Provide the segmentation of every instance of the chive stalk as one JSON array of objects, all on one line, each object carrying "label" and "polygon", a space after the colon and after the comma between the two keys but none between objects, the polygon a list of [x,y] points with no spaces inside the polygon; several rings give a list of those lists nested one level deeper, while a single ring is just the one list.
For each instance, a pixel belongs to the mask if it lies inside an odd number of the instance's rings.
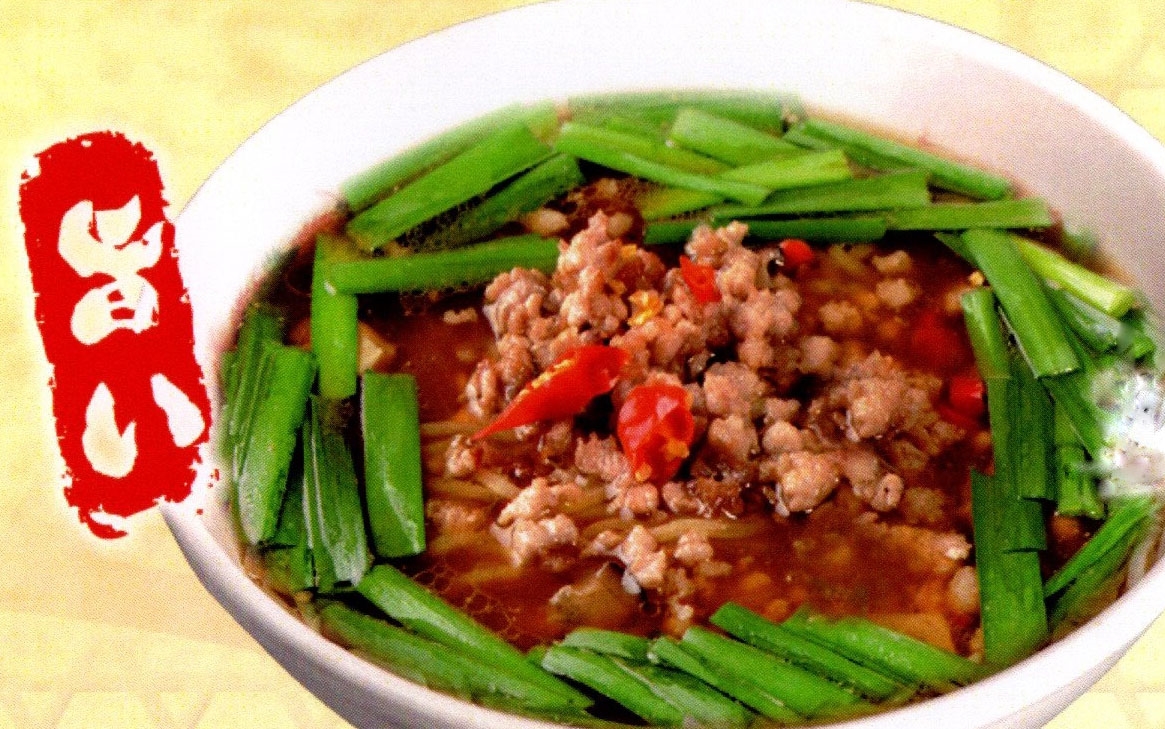
[{"label": "chive stalk", "polygon": [[781,624],[793,633],[826,646],[876,670],[901,677],[908,683],[919,683],[939,691],[946,691],[953,685],[965,685],[986,676],[990,672],[984,666],[950,652],[859,617],[853,616],[833,620],[801,609]]},{"label": "chive stalk", "polygon": [[1111,316],[1121,318],[1138,302],[1135,290],[1092,271],[1032,241],[1017,237],[1016,243],[1023,258],[1037,274],[1052,281],[1084,301]]},{"label": "chive stalk", "polygon": [[963,233],[962,238],[974,262],[980,269],[992,287],[1016,335],[1017,340],[1034,373],[1041,378],[1073,371],[1080,367],[1080,362],[1071,346],[1066,332],[1037,277],[1024,263],[1013,238],[1009,234],[987,229],[973,229]]},{"label": "chive stalk", "polygon": [[801,113],[799,102],[790,96],[749,92],[693,91],[684,90],[649,93],[636,92],[573,97],[569,103],[570,114],[576,118],[603,118],[616,115],[650,121],[661,128],[672,122],[681,109],[694,108],[766,131],[781,133],[786,117]]},{"label": "chive stalk", "polygon": [[612,661],[622,670],[633,678],[648,686],[653,692],[682,713],[686,721],[692,721],[699,725],[715,727],[742,727],[751,723],[753,715],[748,709],[706,683],[684,672],[647,663],[631,661],[620,657],[612,657]]},{"label": "chive stalk", "polygon": [[864,708],[865,702],[856,695],[817,675],[783,662],[771,654],[751,646],[693,625],[685,631],[681,644],[695,653],[714,670],[721,672],[737,681],[754,683],[766,692],[778,698],[796,713],[811,718],[846,713]]},{"label": "chive stalk", "polygon": [[962,230],[974,228],[1046,228],[1053,224],[1050,212],[1045,202],[1039,198],[1024,198],[971,203],[946,202],[933,204],[925,207],[896,211],[887,214],[887,225],[890,230]]},{"label": "chive stalk", "polygon": [[591,703],[588,698],[532,663],[517,649],[390,565],[380,564],[370,569],[356,589],[383,612],[417,634],[435,641],[457,652],[471,656],[538,686],[549,695],[571,706],[584,707]]},{"label": "chive stalk", "polygon": [[387,558],[410,556],[424,551],[426,542],[417,392],[416,381],[411,375],[367,372],[361,380],[360,419],[364,448],[364,484],[365,502],[373,549],[377,556]]},{"label": "chive stalk", "polygon": [[551,150],[534,136],[525,126],[519,124],[500,129],[455,157],[353,217],[345,228],[348,234],[363,250],[374,251],[408,231],[438,215],[487,192],[495,186],[551,156]]},{"label": "chive stalk", "polygon": [[[854,243],[876,241],[885,236],[886,228],[883,219],[879,217],[866,216],[862,217],[832,217],[779,220],[763,219],[744,219],[740,221],[748,226],[747,239],[766,241],[778,241],[790,238],[796,238],[815,243],[847,242]],[[644,241],[645,245],[676,243],[686,243],[698,225],[706,224],[703,220],[653,221],[645,226]]]},{"label": "chive stalk", "polygon": [[560,640],[560,645],[589,650],[599,653],[621,657],[629,660],[641,662],[648,660],[649,641],[645,638],[615,631],[588,627],[581,627],[573,630]]},{"label": "chive stalk", "polygon": [[783,723],[797,723],[803,721],[802,717],[790,709],[779,699],[750,682],[736,681],[722,673],[712,669],[693,652],[674,639],[664,635],[651,642],[649,650],[651,660],[691,675],[731,697],[765,717]]},{"label": "chive stalk", "polygon": [[808,187],[853,179],[853,173],[843,153],[839,150],[800,152],[735,168],[721,174],[722,178],[760,185],[774,191]]},{"label": "chive stalk", "polygon": [[358,355],[358,302],[356,296],[336,291],[327,285],[327,270],[334,262],[352,257],[345,254],[350,245],[344,239],[327,234],[317,236],[312,279],[310,309],[311,347],[318,365],[318,390],[320,395],[328,399],[342,399],[355,395],[357,383]]},{"label": "chive stalk", "polygon": [[1051,597],[1069,585],[1106,553],[1118,545],[1152,516],[1157,502],[1150,496],[1139,496],[1120,499],[1111,506],[1109,516],[1089,541],[1058,571],[1049,578],[1043,588],[1044,596]]},{"label": "chive stalk", "polygon": [[259,544],[271,539],[276,529],[299,427],[303,421],[307,402],[316,369],[314,358],[308,351],[276,344],[266,344],[263,356],[267,361],[262,369],[268,373],[254,402],[251,422],[244,447],[245,461],[235,484],[237,509],[243,535],[250,544]]},{"label": "chive stalk", "polygon": [[228,376],[225,391],[224,417],[227,429],[227,441],[230,451],[232,477],[237,480],[245,464],[247,444],[257,402],[269,377],[270,359],[264,356],[266,348],[270,344],[278,345],[282,340],[282,321],[270,308],[260,305],[251,305],[244,314],[232,363],[228,369]]},{"label": "chive stalk", "polygon": [[1090,305],[1071,293],[1049,285],[1046,290],[1049,297],[1062,319],[1084,345],[1097,354],[1108,352],[1117,348],[1121,343],[1130,339],[1130,335],[1122,321]]},{"label": "chive stalk", "polygon": [[971,502],[976,565],[979,579],[981,624],[984,636],[984,653],[987,664],[998,666],[1010,665],[1030,655],[1045,643],[1048,637],[1048,626],[1038,552],[1031,551],[1007,551],[1004,536],[1010,526],[1006,520],[1006,505],[1001,497],[1008,498],[1006,491],[991,483],[995,479],[973,470],[971,475],[972,495]]},{"label": "chive stalk", "polygon": [[1091,618],[1104,606],[1116,598],[1124,576],[1122,570],[1138,540],[1142,539],[1147,527],[1147,520],[1141,520],[1119,538],[1106,550],[1090,561],[1073,580],[1053,601],[1049,611],[1049,621],[1056,633],[1060,633]]},{"label": "chive stalk", "polygon": [[442,644],[353,609],[341,603],[333,602],[324,605],[319,612],[322,630],[345,646],[400,675],[423,685],[501,708],[515,704],[528,711],[564,709],[563,703],[537,685],[500,670],[495,666],[462,653],[452,652]]},{"label": "chive stalk", "polygon": [[596,126],[580,122],[571,121],[563,124],[556,142],[556,148],[568,151],[575,149],[602,149],[622,152],[635,157],[682,171],[697,174],[714,175],[727,171],[728,165],[692,151],[667,145],[662,141],[636,134],[617,131],[608,127]]},{"label": "chive stalk", "polygon": [[651,687],[631,676],[610,656],[567,646],[554,646],[546,650],[541,659],[540,665],[551,673],[568,678],[593,690],[615,701],[651,724],[665,726],[677,726],[683,723],[686,714],[653,691]]},{"label": "chive stalk", "polygon": [[368,550],[362,505],[352,458],[342,434],[331,421],[335,415],[325,411],[333,405],[313,396],[303,428],[305,522],[320,592],[331,592],[341,587],[358,584],[368,569],[371,559]]},{"label": "chive stalk", "polygon": [[677,112],[668,137],[676,144],[735,166],[745,165],[784,154],[799,152],[797,146],[749,125],[692,107],[685,107]]},{"label": "chive stalk", "polygon": [[650,189],[636,197],[636,206],[645,221],[655,221],[702,209],[723,202],[724,198],[719,194],[669,187]]},{"label": "chive stalk", "polygon": [[558,150],[610,169],[663,185],[719,195],[726,198],[753,205],[759,204],[768,194],[768,189],[750,183],[736,182],[711,175],[692,172],[670,165],[661,163],[594,140],[583,135],[572,132],[568,123],[556,143]]},{"label": "chive stalk", "polygon": [[991,200],[1003,198],[1011,193],[1012,185],[1007,179],[926,151],[848,126],[818,119],[810,119],[799,125],[805,133],[841,147],[855,160],[878,169],[898,169],[906,167],[927,170],[936,186],[977,198]]},{"label": "chive stalk", "polygon": [[489,196],[479,204],[458,216],[450,223],[431,235],[419,246],[420,250],[437,250],[457,247],[488,237],[509,223],[564,193],[582,184],[584,180],[576,161],[567,155],[555,155],[520,176],[499,191]]},{"label": "chive stalk", "polygon": [[775,192],[760,205],[727,205],[711,208],[715,222],[719,223],[734,219],[836,212],[856,212],[918,207],[930,204],[930,196],[924,172],[908,171],[803,188]]},{"label": "chive stalk", "polygon": [[487,282],[499,273],[515,267],[536,268],[545,271],[553,270],[558,257],[558,241],[531,234],[498,239],[453,250],[369,258],[363,260],[337,263],[330,267],[327,282],[339,292],[353,294],[368,294],[398,291],[417,291],[459,287]]},{"label": "chive stalk", "polygon": [[[1053,465],[1054,421],[1054,407],[1045,389],[1035,378],[1025,363],[1017,359],[1013,364],[1013,380],[1017,386],[1015,399],[1011,402],[1012,442],[1007,446],[1011,449],[1016,493],[1020,498],[1050,501],[1055,499],[1055,469]],[[1047,542],[1042,510],[1029,506],[1023,507],[1032,511],[1033,533],[1027,543],[1038,549],[1044,549]],[[1029,520],[1017,520],[1021,525]]]},{"label": "chive stalk", "polygon": [[348,180],[340,187],[349,211],[358,212],[394,192],[402,185],[435,168],[464,151],[499,127],[514,124],[525,125],[536,137],[545,138],[558,126],[557,113],[552,102],[531,106],[511,105],[464,123],[387,160]]},{"label": "chive stalk", "polygon": [[1104,518],[1105,508],[1099,497],[1095,478],[1089,469],[1085,457],[1085,451],[1073,429],[1066,410],[1057,404],[1054,408],[1054,462],[1056,482],[1056,512],[1066,516],[1083,516],[1093,519]]},{"label": "chive stalk", "polygon": [[710,618],[710,622],[735,637],[760,649],[769,651],[790,662],[855,690],[873,699],[884,700],[903,695],[908,689],[900,682],[874,669],[856,662],[837,652],[799,636],[777,623],[770,621],[740,605],[730,602],[720,607]]},{"label": "chive stalk", "polygon": [[315,587],[315,576],[308,536],[303,502],[304,490],[304,475],[300,466],[288,478],[277,528],[263,553],[264,562],[268,567],[269,580],[276,589],[288,595]]}]

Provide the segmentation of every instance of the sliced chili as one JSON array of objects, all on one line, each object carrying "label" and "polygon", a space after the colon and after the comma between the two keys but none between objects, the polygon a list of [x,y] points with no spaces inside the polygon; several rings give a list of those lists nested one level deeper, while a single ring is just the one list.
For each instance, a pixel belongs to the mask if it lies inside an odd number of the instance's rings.
[{"label": "sliced chili", "polygon": [[972,418],[980,418],[986,411],[986,389],[984,381],[976,375],[970,374],[957,374],[950,377],[947,389],[947,400],[953,408]]},{"label": "sliced chili", "polygon": [[910,350],[917,359],[933,369],[949,371],[963,364],[969,358],[969,351],[963,337],[954,327],[947,323],[937,311],[927,310],[918,316],[910,336]]},{"label": "sliced chili", "polygon": [[480,439],[500,431],[545,420],[558,419],[575,415],[583,411],[592,399],[611,390],[618,378],[620,371],[629,359],[629,353],[621,348],[604,345],[584,345],[565,352],[554,364],[525,386],[494,421],[473,435],[473,439]]},{"label": "sliced chili", "polygon": [[671,384],[644,384],[631,390],[619,411],[617,423],[617,435],[636,480],[662,483],[675,476],[687,455],[694,436],[694,420],[690,408],[690,396],[682,386]]},{"label": "sliced chili", "polygon": [[794,269],[811,262],[815,259],[815,254],[813,250],[805,240],[791,238],[786,239],[779,243],[779,247],[784,257],[784,265],[789,268]]},{"label": "sliced chili", "polygon": [[713,303],[721,300],[721,294],[716,284],[715,269],[710,266],[693,262],[685,255],[681,255],[679,260],[681,276],[699,303]]}]

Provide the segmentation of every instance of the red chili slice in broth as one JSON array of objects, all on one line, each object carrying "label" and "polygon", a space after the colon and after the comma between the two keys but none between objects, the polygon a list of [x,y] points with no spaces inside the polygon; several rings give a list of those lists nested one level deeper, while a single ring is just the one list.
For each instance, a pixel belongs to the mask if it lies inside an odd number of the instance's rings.
[{"label": "red chili slice in broth", "polygon": [[606,345],[584,345],[565,352],[554,364],[525,386],[494,421],[473,435],[475,441],[500,431],[545,420],[553,420],[572,416],[582,412],[594,398],[611,390],[630,355],[626,350]]},{"label": "red chili slice in broth", "polygon": [[682,386],[670,384],[644,384],[631,390],[619,411],[617,425],[617,435],[636,480],[662,483],[675,476],[687,455],[694,436],[694,420],[690,408],[690,396]]}]

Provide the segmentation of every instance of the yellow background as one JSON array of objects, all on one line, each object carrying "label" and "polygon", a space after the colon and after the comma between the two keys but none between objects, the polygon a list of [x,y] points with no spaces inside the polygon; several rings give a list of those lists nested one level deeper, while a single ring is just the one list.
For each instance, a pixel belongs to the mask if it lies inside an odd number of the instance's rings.
[{"label": "yellow background", "polygon": [[[280,669],[201,588],[156,513],[139,520],[133,537],[110,544],[88,537],[64,507],[50,417],[46,364],[33,323],[32,297],[15,209],[20,172],[32,154],[73,134],[110,127],[145,143],[159,158],[174,217],[213,169],[267,119],[337,73],[409,39],[480,14],[524,4],[526,0],[355,0],[316,2],[153,0],[30,2],[0,1],[0,330],[5,338],[0,349],[0,637],[0,729],[53,727],[152,728],[337,728],[347,726]],[[1165,140],[1165,0],[884,0],[884,4],[945,20],[1015,46],[1075,77],[1125,110],[1157,137]],[[1165,728],[1165,621],[1161,620],[1113,671],[1050,726],[1054,727]]]}]

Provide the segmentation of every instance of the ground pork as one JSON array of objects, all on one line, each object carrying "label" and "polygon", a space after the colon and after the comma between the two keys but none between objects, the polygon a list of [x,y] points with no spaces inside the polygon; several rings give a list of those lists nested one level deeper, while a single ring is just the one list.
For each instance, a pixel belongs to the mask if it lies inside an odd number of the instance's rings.
[{"label": "ground pork", "polygon": [[[620,240],[632,224],[598,213],[561,248],[557,268],[551,275],[518,269],[501,274],[487,287],[483,311],[496,337],[496,351],[477,365],[465,387],[467,411],[481,419],[501,411],[522,387],[579,344],[602,343],[623,349],[630,357],[615,386],[576,422],[571,418],[520,428],[516,434],[549,462],[542,470],[510,476],[529,485],[495,509],[491,530],[516,565],[539,564],[557,570],[580,556],[598,556],[609,562],[625,593],[659,592],[670,626],[680,628],[691,622],[697,580],[726,576],[734,565],[715,559],[713,543],[696,530],[661,545],[647,527],[674,517],[736,517],[767,495],[777,513],[814,511],[843,486],[831,504],[846,500],[860,529],[913,553],[927,570],[951,580],[951,592],[965,599],[970,587],[951,578],[966,560],[970,545],[956,532],[936,531],[934,490],[913,491],[905,486],[963,434],[933,411],[942,382],[906,369],[897,359],[872,350],[863,330],[917,300],[920,290],[907,279],[915,264],[904,251],[859,259],[868,287],[801,294],[794,280],[774,267],[775,250],[744,248],[745,225],[697,229],[684,250],[695,263],[713,268],[719,301],[699,301],[677,267],[668,268],[653,251]],[[648,382],[681,385],[689,395],[695,433],[690,456],[672,480],[662,484],[635,481],[614,430],[617,412],[631,390]],[[446,474],[466,478],[489,455],[465,436],[456,436],[446,452]],[[580,499],[617,525],[592,535],[570,505]],[[442,525],[476,524],[486,516],[443,510],[438,503],[429,518]],[[883,525],[878,514],[902,509],[906,524]],[[574,586],[555,599],[566,605]]]},{"label": "ground pork", "polygon": [[508,528],[496,524],[491,529],[495,537],[509,552],[512,564],[517,567],[524,566],[538,557],[546,557],[551,551],[561,547],[573,547],[579,538],[578,529],[571,518],[562,513],[549,518],[533,519],[524,517],[515,519]]}]

